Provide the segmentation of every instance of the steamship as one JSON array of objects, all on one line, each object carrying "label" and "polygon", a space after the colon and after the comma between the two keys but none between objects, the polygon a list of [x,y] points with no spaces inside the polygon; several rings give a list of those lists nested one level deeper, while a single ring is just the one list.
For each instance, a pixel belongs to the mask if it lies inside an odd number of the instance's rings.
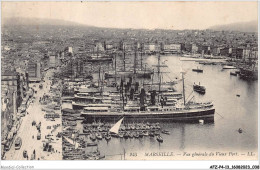
[{"label": "steamship", "polygon": [[[125,78],[121,80],[118,90],[120,93],[120,100],[121,104],[117,104],[121,107],[116,108],[110,107],[103,105],[98,107],[94,107],[88,106],[83,108],[81,115],[85,117],[87,121],[114,121],[120,118],[124,117],[125,120],[142,121],[157,121],[161,120],[174,121],[188,121],[197,122],[203,120],[204,122],[210,121],[214,121],[214,117],[215,109],[213,103],[209,102],[204,103],[200,103],[192,102],[191,99],[186,101],[185,97],[184,80],[184,76],[182,72],[183,94],[175,93],[171,91],[163,91],[161,85],[162,84],[161,79],[162,79],[160,69],[160,55],[158,55],[158,65],[155,66],[158,68],[158,74],[159,86],[157,90],[153,90],[147,91],[144,87],[140,88],[138,87],[138,83],[132,83],[132,78],[129,79],[129,82],[125,83]],[[155,89],[153,84],[151,88]],[[134,88],[132,85],[134,84]]]}]

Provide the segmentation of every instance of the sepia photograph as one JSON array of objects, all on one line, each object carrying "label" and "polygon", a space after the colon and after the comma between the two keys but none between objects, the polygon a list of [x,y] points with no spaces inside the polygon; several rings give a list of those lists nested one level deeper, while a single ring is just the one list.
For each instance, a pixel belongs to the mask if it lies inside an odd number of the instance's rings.
[{"label": "sepia photograph", "polygon": [[[33,161],[39,162],[48,160],[66,162],[66,160],[80,161],[85,160],[97,160],[122,161],[126,160],[175,161],[258,161],[258,1],[204,1],[200,2],[192,1],[151,2],[147,1],[122,2],[66,1],[18,1],[1,1],[1,161]],[[210,169],[220,169],[213,164]],[[239,168],[234,165],[225,168]],[[247,168],[260,168],[256,165]]]}]

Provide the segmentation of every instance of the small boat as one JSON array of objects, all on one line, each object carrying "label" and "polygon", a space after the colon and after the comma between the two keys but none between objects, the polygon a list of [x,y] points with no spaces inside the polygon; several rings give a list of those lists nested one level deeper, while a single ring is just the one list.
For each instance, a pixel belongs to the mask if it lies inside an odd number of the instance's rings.
[{"label": "small boat", "polygon": [[125,126],[125,130],[128,131],[126,130],[130,130],[130,126],[126,125],[128,126]]},{"label": "small boat", "polygon": [[129,138],[133,138],[134,137],[133,132],[130,132],[129,134]]},{"label": "small boat", "polygon": [[240,133],[242,133],[243,132],[241,128],[239,128],[238,131]]},{"label": "small boat", "polygon": [[170,135],[170,132],[166,130],[162,130],[161,133],[165,134]]},{"label": "small boat", "polygon": [[133,134],[135,135],[134,136],[135,138],[139,138],[139,133],[137,132]]},{"label": "small boat", "polygon": [[154,137],[154,133],[151,131],[150,130],[149,135],[150,137]]},{"label": "small boat", "polygon": [[96,137],[98,140],[102,140],[102,135],[100,133],[96,133]]},{"label": "small boat", "polygon": [[105,140],[107,140],[107,141],[111,139],[111,136],[108,132],[105,136]]},{"label": "small boat", "polygon": [[230,72],[230,75],[237,76],[237,73],[235,72]]},{"label": "small boat", "polygon": [[128,139],[129,135],[129,132],[125,132],[123,136],[125,139]]},{"label": "small boat", "polygon": [[142,131],[140,131],[139,136],[141,138],[143,138],[144,134],[144,132]]},{"label": "small boat", "polygon": [[125,125],[124,127],[123,125],[121,128],[122,131],[125,131],[126,129]]},{"label": "small boat", "polygon": [[240,73],[240,70],[235,70],[235,73],[238,74]]},{"label": "small boat", "polygon": [[159,143],[162,143],[163,141],[163,139],[159,134],[156,138]]},{"label": "small boat", "polygon": [[83,120],[84,122],[85,118],[83,117],[77,117],[76,120]]},{"label": "small boat", "polygon": [[105,155],[98,155],[97,158],[98,156],[98,160],[106,158],[105,157]]},{"label": "small boat", "polygon": [[143,131],[143,136],[149,136],[149,135],[148,131]]},{"label": "small boat", "polygon": [[227,65],[224,65],[222,69],[236,69],[236,67]]},{"label": "small boat", "polygon": [[240,94],[235,95],[238,97],[240,97]]},{"label": "small boat", "polygon": [[94,141],[96,140],[96,136],[93,132],[90,136],[90,138],[93,142]]},{"label": "small boat", "polygon": [[97,146],[97,143],[93,142],[89,143],[87,143],[87,147],[96,146]]},{"label": "small boat", "polygon": [[133,124],[129,126],[131,127],[130,128],[131,130],[135,130],[135,125]]},{"label": "small boat", "polygon": [[98,129],[97,130],[100,132],[103,130],[100,126],[96,128]]},{"label": "small boat", "polygon": [[203,70],[198,68],[198,66],[196,69],[192,69],[193,72],[203,73]]},{"label": "small boat", "polygon": [[112,132],[111,135],[112,137],[117,138],[119,137],[118,134]]},{"label": "small boat", "polygon": [[156,136],[160,135],[159,131],[155,131],[154,134]]},{"label": "small boat", "polygon": [[149,125],[146,125],[146,130],[150,130],[151,129]]},{"label": "small boat", "polygon": [[124,133],[122,132],[121,132],[117,135],[121,138],[123,138],[124,137]]},{"label": "small boat", "polygon": [[118,135],[121,124],[124,118],[124,117],[118,121],[109,131],[111,132],[111,136],[118,138],[120,136]]},{"label": "small boat", "polygon": [[151,125],[150,128],[151,129],[156,129],[156,126],[155,125]]},{"label": "small boat", "polygon": [[156,129],[160,129],[160,127],[157,123],[155,127]]},{"label": "small boat", "polygon": [[145,130],[145,127],[147,127],[143,124],[141,124],[140,127],[141,130]]},{"label": "small boat", "polygon": [[202,87],[199,82],[199,85],[198,85],[194,83],[193,88],[193,90],[201,94],[205,94],[206,89],[203,85]]}]

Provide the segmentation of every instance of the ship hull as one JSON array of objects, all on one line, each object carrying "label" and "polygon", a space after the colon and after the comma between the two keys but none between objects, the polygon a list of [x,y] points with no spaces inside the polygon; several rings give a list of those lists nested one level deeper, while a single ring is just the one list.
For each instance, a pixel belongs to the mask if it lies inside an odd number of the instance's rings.
[{"label": "ship hull", "polygon": [[127,121],[132,121],[130,120],[136,121],[140,120],[141,121],[151,121],[149,122],[157,121],[161,121],[182,122],[197,122],[200,120],[204,120],[204,122],[214,122],[214,117],[215,109],[207,109],[207,110],[187,111],[178,112],[158,113],[116,113],[96,114],[90,114],[82,113],[81,115],[85,117],[88,122],[97,121],[97,120],[106,121],[114,121],[119,119],[123,117]]},{"label": "ship hull", "polygon": [[241,79],[248,80],[258,80],[258,71],[254,71],[240,68],[242,69],[240,69],[240,74],[239,74]]},{"label": "ship hull", "polygon": [[[154,73],[151,72],[147,72],[149,73],[136,73],[137,78],[144,78],[151,79],[152,74]],[[126,77],[133,77],[134,75],[134,73],[132,72],[119,72],[117,73],[117,77],[125,76]],[[114,74],[105,73],[105,79],[114,78],[116,77],[116,75]]]},{"label": "ship hull", "polygon": [[98,58],[96,59],[88,59],[87,62],[112,62],[112,58]]}]

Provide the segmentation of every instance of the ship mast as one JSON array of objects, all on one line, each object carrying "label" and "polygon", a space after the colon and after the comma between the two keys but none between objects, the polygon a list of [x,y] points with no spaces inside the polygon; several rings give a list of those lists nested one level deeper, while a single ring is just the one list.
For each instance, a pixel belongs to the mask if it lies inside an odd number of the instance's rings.
[{"label": "ship mast", "polygon": [[[98,88],[100,88],[100,84],[101,76],[100,78],[101,65],[99,65],[99,75],[98,84]],[[100,90],[100,95],[101,93],[101,88]]]},{"label": "ship mast", "polygon": [[135,50],[134,61],[134,82],[136,82],[136,68],[137,60],[136,62],[137,58],[137,45],[135,42],[135,48],[134,46]]},{"label": "ship mast", "polygon": [[[158,72],[159,86],[159,93],[157,94],[160,94],[161,90],[161,80],[160,67],[160,54],[159,52],[158,59]],[[160,95],[158,95],[158,102],[160,99],[160,97],[159,99]]]},{"label": "ship mast", "polygon": [[117,54],[116,52],[115,55],[115,82],[117,85],[117,69],[116,64],[117,60],[116,62]]},{"label": "ship mast", "polygon": [[121,83],[120,84],[121,88],[121,92],[123,105],[123,112],[124,110],[124,92],[123,94],[124,88],[123,89],[124,86],[123,81],[121,77]]},{"label": "ship mast", "polygon": [[123,48],[123,64],[124,68],[123,66],[124,69],[124,73],[125,71],[125,45]]},{"label": "ship mast", "polygon": [[142,56],[143,48],[143,42],[141,45],[141,71],[143,68],[143,60]]},{"label": "ship mast", "polygon": [[98,57],[99,47],[97,45],[97,59]]},{"label": "ship mast", "polygon": [[185,101],[186,103],[185,98],[185,92],[184,79],[183,72],[181,72],[182,76],[183,86],[183,93],[184,105],[186,104]]},{"label": "ship mast", "polygon": [[134,63],[134,74],[136,74],[136,63],[137,53],[136,49],[137,51],[137,47],[135,43],[135,50]]}]

